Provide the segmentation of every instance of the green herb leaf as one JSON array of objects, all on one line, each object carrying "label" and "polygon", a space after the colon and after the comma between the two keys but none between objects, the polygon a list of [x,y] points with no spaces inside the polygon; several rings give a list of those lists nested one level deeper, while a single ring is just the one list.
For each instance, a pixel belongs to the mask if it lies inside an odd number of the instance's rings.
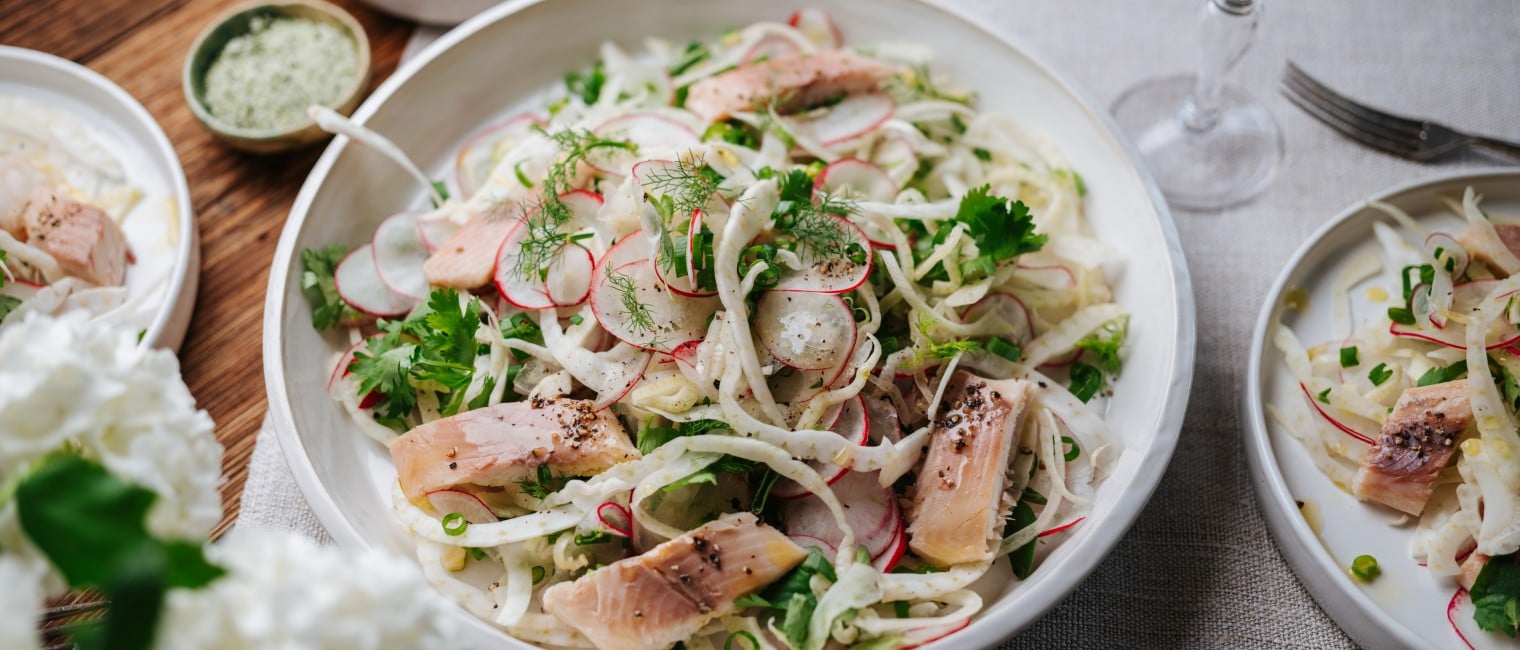
[{"label": "green herb leaf", "polygon": [[1075,343],[1075,347],[1091,354],[1097,367],[1111,375],[1117,374],[1122,368],[1122,359],[1120,353],[1127,336],[1129,317],[1125,315],[1108,321],[1091,334]]},{"label": "green herb leaf", "polygon": [[301,255],[303,270],[301,278],[301,292],[311,305],[313,327],[320,330],[327,329],[345,322],[363,317],[342,299],[337,290],[334,279],[335,269],[348,252],[347,247],[340,244],[332,244],[321,248],[304,250]]},{"label": "green herb leaf", "polygon": [[1443,368],[1433,368],[1425,372],[1417,381],[1416,385],[1420,387],[1452,381],[1464,376],[1467,371],[1467,365],[1465,359]]},{"label": "green herb leaf", "polygon": [[2,321],[16,308],[23,302],[18,298],[11,296],[0,295],[0,321]]},{"label": "green herb leaf", "polygon": [[1071,383],[1068,390],[1080,400],[1084,402],[1089,401],[1103,389],[1105,385],[1104,377],[1100,369],[1081,362],[1076,362],[1071,365],[1070,371]]},{"label": "green herb leaf", "polygon": [[[450,198],[450,194],[444,181],[440,180],[435,180],[430,184],[439,197],[446,201]],[[435,207],[439,207],[435,201]]]},{"label": "green herb leaf", "polygon": [[1520,601],[1520,568],[1520,555],[1512,554],[1493,557],[1483,566],[1469,591],[1475,606],[1474,620],[1484,631],[1500,631],[1513,639],[1520,630]]},{"label": "green herb leaf", "polygon": [[1380,386],[1385,382],[1393,375],[1393,371],[1387,368],[1386,363],[1380,363],[1369,372],[1368,379],[1376,386]]},{"label": "green herb leaf", "polygon": [[1317,398],[1320,402],[1328,404],[1329,402],[1328,397],[1332,389],[1327,387],[1323,390],[1317,394]]},{"label": "green herb leaf", "polygon": [[597,60],[587,72],[574,72],[566,75],[564,82],[567,90],[572,96],[579,97],[587,105],[594,104],[600,96],[602,88],[606,80],[603,61]]},{"label": "green herb leaf", "polygon": [[967,231],[976,243],[981,255],[989,257],[994,263],[1011,259],[1021,254],[1040,250],[1047,240],[1047,236],[1036,232],[1028,207],[1022,202],[991,195],[989,185],[984,185],[968,191],[962,199],[954,219],[967,226]]},{"label": "green herb leaf", "polygon": [[[1037,541],[1037,538],[1012,551],[1009,555],[1010,564],[1014,574],[1020,580],[1027,579],[1032,574]],[[1015,506],[1005,527],[1004,536],[1010,535],[1026,527],[1033,525],[1037,518],[1033,509],[1026,500],[1020,500]]]}]

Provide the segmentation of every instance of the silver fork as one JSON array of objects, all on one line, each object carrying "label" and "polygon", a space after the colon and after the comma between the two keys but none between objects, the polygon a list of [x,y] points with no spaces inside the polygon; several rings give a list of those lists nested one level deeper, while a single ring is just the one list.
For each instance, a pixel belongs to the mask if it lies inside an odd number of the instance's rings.
[{"label": "silver fork", "polygon": [[1312,77],[1289,60],[1282,78],[1282,89],[1285,96],[1304,111],[1344,135],[1363,144],[1396,156],[1421,162],[1429,162],[1470,147],[1476,147],[1520,161],[1520,144],[1479,135],[1464,133],[1432,121],[1398,116],[1366,105],[1340,94]]}]

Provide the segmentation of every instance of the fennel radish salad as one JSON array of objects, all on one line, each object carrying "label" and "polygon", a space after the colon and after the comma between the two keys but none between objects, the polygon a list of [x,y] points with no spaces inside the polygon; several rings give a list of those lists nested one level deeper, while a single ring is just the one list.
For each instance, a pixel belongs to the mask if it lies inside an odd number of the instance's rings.
[{"label": "fennel radish salad", "polygon": [[[1414,522],[1409,559],[1435,575],[1450,578],[1455,591],[1446,613],[1457,635],[1471,646],[1469,635],[1502,633],[1513,638],[1520,629],[1515,607],[1520,603],[1520,463],[1520,433],[1515,418],[1520,405],[1520,267],[1520,225],[1483,211],[1479,198],[1469,186],[1463,197],[1445,197],[1449,209],[1465,221],[1465,228],[1434,232],[1395,206],[1379,202],[1367,203],[1388,218],[1374,225],[1378,249],[1350,259],[1333,281],[1332,332],[1337,339],[1305,348],[1291,329],[1278,321],[1270,334],[1299,387],[1300,399],[1266,408],[1306,449],[1318,467],[1334,484],[1366,502],[1392,508],[1394,526]],[[1366,291],[1371,301],[1386,301],[1387,308],[1360,322],[1352,320],[1352,292]],[[1378,563],[1397,560],[1361,555],[1349,568],[1353,577],[1366,582],[1377,580]],[[1304,295],[1285,294],[1285,310],[1300,310]]]},{"label": "fennel radish salad", "polygon": [[[1082,213],[1087,189],[1054,145],[930,76],[930,51],[906,44],[845,44],[827,14],[801,10],[786,23],[759,23],[686,45],[651,39],[637,56],[606,43],[593,66],[570,74],[541,112],[515,116],[477,131],[458,151],[451,179],[429,184],[433,204],[384,219],[368,244],[306,250],[302,283],[317,328],[345,330],[353,346],[336,358],[328,389],[364,432],[389,448],[399,467],[393,511],[416,540],[423,569],[435,587],[521,640],[553,646],[733,648],[908,647],[963,629],[984,604],[972,583],[1027,578],[1050,548],[1083,520],[1096,487],[1120,451],[1101,414],[1109,384],[1118,371],[1129,317],[1113,300],[1101,268],[1111,253],[1093,237]],[[783,546],[799,548],[768,583],[732,588],[762,571],[710,556],[723,584],[696,585],[722,595],[683,615],[602,604],[592,623],[619,633],[600,637],[543,595],[621,576],[639,559],[717,546],[715,526],[754,519],[747,529],[780,530]],[[966,435],[1010,436],[973,562],[934,562],[910,550],[916,508],[926,505],[920,468],[937,431],[957,426],[966,407],[1000,416],[998,430]],[[429,181],[380,135],[325,112],[318,122],[395,158],[423,183]],[[972,384],[965,399],[945,392],[953,376]],[[1027,405],[997,390],[1028,389]]]}]

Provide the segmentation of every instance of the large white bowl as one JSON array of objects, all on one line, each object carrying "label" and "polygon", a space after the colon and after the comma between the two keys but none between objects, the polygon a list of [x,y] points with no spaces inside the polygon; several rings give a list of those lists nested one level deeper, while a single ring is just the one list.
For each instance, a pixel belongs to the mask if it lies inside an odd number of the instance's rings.
[{"label": "large white bowl", "polygon": [[[131,298],[157,291],[161,292],[150,323],[144,323],[143,344],[174,350],[180,348],[193,311],[199,275],[199,239],[186,180],[175,150],[153,117],[131,95],[98,72],[59,57],[27,49],[0,45],[0,95],[20,96],[63,110],[85,122],[100,139],[100,144],[121,162],[129,183],[141,189],[143,197],[122,224],[138,261],[128,269],[126,285]],[[161,214],[173,219],[169,224],[151,222],[151,216]]]},{"label": "large white bowl", "polygon": [[[1163,473],[1177,441],[1192,374],[1195,314],[1185,262],[1165,204],[1134,152],[1095,103],[1018,47],[948,10],[914,0],[820,0],[809,5],[832,13],[851,42],[911,39],[934,47],[938,66],[981,94],[981,105],[1003,111],[1057,142],[1091,189],[1087,209],[1098,236],[1117,250],[1116,299],[1133,314],[1129,358],[1108,417],[1126,445],[1113,474],[1098,490],[1093,514],[1025,582],[1004,585],[974,623],[937,647],[989,646],[1035,622],[1089,574],[1138,515]],[[366,241],[381,218],[401,208],[423,204],[422,190],[376,154],[338,138],[321,157],[296,200],[276,253],[265,310],[265,369],[273,422],[298,482],[322,523],[341,546],[382,546],[409,553],[411,545],[390,517],[388,493],[396,474],[387,454],[359,433],[340,407],[326,399],[324,385],[342,341],[311,329],[310,310],[299,291],[299,251],[317,245]],[[412,157],[443,175],[453,150],[472,129],[514,108],[536,107],[542,93],[558,85],[565,71],[588,66],[604,39],[634,50],[650,35],[682,42],[761,20],[783,20],[796,6],[790,4],[660,0],[634,4],[609,0],[558,0],[500,5],[452,31],[386,81],[353,117],[390,137]],[[467,625],[476,646],[521,646],[473,617]]]}]

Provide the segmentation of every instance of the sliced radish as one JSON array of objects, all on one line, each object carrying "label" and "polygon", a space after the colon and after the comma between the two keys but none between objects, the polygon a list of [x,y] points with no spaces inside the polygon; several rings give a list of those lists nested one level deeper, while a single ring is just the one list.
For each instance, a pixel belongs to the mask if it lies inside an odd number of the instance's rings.
[{"label": "sliced radish", "polygon": [[702,140],[691,128],[670,118],[650,113],[634,113],[614,118],[597,127],[595,134],[625,140],[636,145],[636,152],[619,149],[598,149],[587,157],[587,163],[602,172],[627,176],[637,161],[658,156],[673,156],[700,145]]},{"label": "sliced radish", "polygon": [[[614,247],[595,268],[590,299],[594,315],[603,328],[621,340],[637,347],[666,353],[689,340],[704,338],[708,318],[718,307],[716,298],[689,298],[670,291],[660,282],[651,259],[638,259],[613,268],[608,262],[616,259]],[[643,239],[642,233],[635,233],[631,238]]]},{"label": "sliced radish", "polygon": [[1350,436],[1366,444],[1370,445],[1375,444],[1373,438],[1366,434],[1358,431],[1333,417],[1320,406],[1318,400],[1312,395],[1304,384],[1300,383],[1300,387],[1306,398],[1319,415],[1335,427]]},{"label": "sliced radish", "polygon": [[776,360],[790,367],[801,370],[825,370],[843,363],[854,347],[857,327],[851,310],[838,295],[790,291],[764,291],[756,305],[754,317],[755,335]]},{"label": "sliced radish", "polygon": [[1026,280],[1041,288],[1054,290],[1069,289],[1076,287],[1075,276],[1069,268],[1061,265],[1027,265],[1020,263],[1016,265],[1017,271],[1014,277]]},{"label": "sliced radish", "polygon": [[459,229],[459,225],[447,219],[439,218],[419,218],[417,222],[417,235],[429,252],[434,252],[440,247]]},{"label": "sliced radish", "polygon": [[617,502],[607,501],[600,504],[595,511],[596,517],[601,524],[613,533],[626,538],[631,538],[633,534],[633,517],[629,508]]},{"label": "sliced radish", "polygon": [[815,180],[815,188],[836,195],[874,202],[888,202],[894,199],[899,191],[897,185],[886,172],[874,164],[855,158],[840,158],[822,169]]},{"label": "sliced radish", "polygon": [[808,246],[808,242],[803,240],[799,255],[807,266],[799,271],[783,269],[782,278],[774,289],[780,291],[794,291],[828,293],[844,293],[858,288],[868,278],[873,260],[871,244],[862,230],[848,219],[835,215],[826,215],[836,220],[838,226],[851,245],[858,246],[864,253],[864,261],[860,263],[852,262],[844,256],[833,252],[825,255]]},{"label": "sliced radish", "polygon": [[[1462,642],[1467,649],[1474,650],[1475,647],[1468,638],[1467,632],[1472,632],[1475,638],[1484,638],[1484,632],[1480,629],[1473,629],[1477,627],[1472,621],[1473,617],[1468,606],[1471,600],[1468,590],[1460,586],[1454,593],[1448,604],[1446,611],[1446,618],[1453,631]],[[1458,613],[1462,614],[1459,620]]]},{"label": "sliced radish", "polygon": [[[848,440],[864,445],[869,440],[870,422],[865,410],[863,398],[859,395],[841,404],[828,429]],[[807,496],[812,493],[790,479],[780,479],[773,488],[772,495],[780,499],[795,499]],[[847,468],[821,461],[808,461],[830,486],[850,472]]]},{"label": "sliced radish", "polygon": [[1073,520],[1053,527],[1039,533],[1036,537],[1043,538],[1058,534],[1070,529],[1085,520],[1085,516],[1079,516]]},{"label": "sliced radish", "polygon": [[640,161],[631,167],[630,172],[643,191],[651,196],[658,198],[665,196],[664,187],[664,182],[673,175],[682,173],[682,163],[674,160],[656,159],[648,159]]},{"label": "sliced radish", "polygon": [[382,280],[392,291],[419,301],[427,297],[430,287],[423,273],[423,266],[431,255],[418,234],[418,212],[403,212],[392,216],[383,221],[377,229],[372,241],[377,272]]},{"label": "sliced radish", "polygon": [[998,292],[989,294],[966,308],[962,314],[962,320],[972,323],[983,318],[992,318],[993,322],[1005,324],[1007,329],[1000,329],[996,335],[1012,339],[1021,345],[1033,336],[1033,326],[1028,309],[1017,297],[1010,293]]},{"label": "sliced radish", "polygon": [[801,534],[792,534],[790,533],[786,536],[800,547],[805,548],[814,548],[824,552],[829,555],[837,553],[837,546],[823,539],[811,535]]},{"label": "sliced radish", "polygon": [[462,197],[472,196],[485,182],[496,165],[499,145],[508,144],[531,133],[534,126],[544,126],[542,118],[529,114],[516,116],[484,128],[472,135],[460,149],[456,156],[455,169],[457,190]]},{"label": "sliced radish", "polygon": [[842,47],[844,42],[842,34],[827,12],[817,9],[801,9],[792,13],[788,19],[787,23],[805,36],[810,41],[823,48],[834,49]]},{"label": "sliced radish", "polygon": [[741,59],[741,65],[749,65],[761,59],[768,60],[773,60],[798,54],[802,51],[796,44],[785,38],[778,36],[768,36],[759,40],[744,53]]},{"label": "sliced radish", "polygon": [[879,571],[884,573],[892,571],[899,564],[905,553],[907,545],[907,540],[903,518],[900,513],[896,525],[896,534],[892,543],[887,547],[883,553],[872,558],[872,564]]},{"label": "sliced radish", "polygon": [[817,117],[793,121],[795,126],[826,146],[831,146],[858,138],[875,130],[892,117],[896,105],[888,94],[881,92],[850,95]]},{"label": "sliced radish", "polygon": [[[898,539],[901,519],[895,491],[889,486],[880,486],[878,472],[847,472],[830,486],[845,507],[845,518],[854,533],[856,543],[865,547],[872,559],[884,557]],[[843,541],[844,533],[821,498],[812,497],[788,501],[783,506],[781,515],[787,535],[818,539],[836,549]]]},{"label": "sliced radish", "polygon": [[586,301],[589,296],[594,265],[592,255],[589,250],[576,245],[567,245],[563,251],[550,266],[544,284],[544,293],[555,307],[570,307],[579,305]]},{"label": "sliced radish", "polygon": [[427,493],[427,499],[434,509],[442,515],[457,513],[463,516],[468,523],[475,524],[484,524],[493,523],[499,520],[495,513],[483,502],[474,495],[459,490],[440,490]]},{"label": "sliced radish", "polygon": [[517,270],[524,243],[528,238],[528,229],[525,221],[518,220],[500,246],[494,276],[494,282],[499,294],[510,304],[519,309],[533,311],[554,308],[555,304],[548,294],[544,280],[531,273],[526,278]]},{"label": "sliced radish", "polygon": [[570,216],[569,220],[559,226],[560,232],[571,234],[581,231],[596,224],[600,210],[605,202],[604,197],[596,193],[586,190],[573,190],[559,196],[560,201],[569,209]]},{"label": "sliced radish", "polygon": [[[688,226],[686,252],[686,260],[687,282],[685,287],[672,287],[676,292],[693,297],[704,297],[716,295],[716,290],[703,290],[698,285],[698,272],[697,263],[702,252],[695,247],[702,238],[703,229],[710,218],[708,212],[701,210],[696,210],[693,214]],[[715,228],[707,228],[706,232],[711,235],[719,231]],[[716,246],[714,241],[714,247],[707,249],[710,253]],[[709,265],[714,260],[708,259]]]},{"label": "sliced radish", "polygon": [[[1395,336],[1407,338],[1414,338],[1456,349],[1466,349],[1465,325],[1454,321],[1448,322],[1443,318],[1436,320],[1436,314],[1431,313],[1428,304],[1416,301],[1415,308],[1425,313],[1427,321],[1445,325],[1440,327],[1420,327],[1418,318],[1414,326],[1391,322],[1389,332]],[[1452,312],[1469,313],[1479,307],[1488,297],[1498,280],[1477,280],[1453,286]],[[1506,319],[1497,320],[1497,330],[1489,335],[1487,349],[1501,349],[1520,343],[1520,330]],[[1415,291],[1413,296],[1421,300],[1428,300],[1428,291]],[[1494,299],[1503,299],[1508,296],[1500,295]]]},{"label": "sliced radish", "polygon": [[393,291],[383,282],[377,269],[373,245],[365,244],[351,251],[336,267],[334,275],[335,285],[340,297],[353,308],[374,317],[393,317],[405,314],[416,305],[417,300]]},{"label": "sliced radish", "polygon": [[[370,340],[364,339],[347,348],[331,372],[327,387],[329,394],[336,396],[336,391],[340,385],[340,379],[351,374],[350,368],[359,349],[367,344]],[[359,399],[358,408],[363,409],[373,408],[385,397],[377,391],[372,391]]]},{"label": "sliced radish", "polygon": [[598,397],[594,404],[594,409],[600,411],[621,400],[643,377],[654,356],[647,351],[634,348],[625,348],[626,352],[620,355],[607,355],[617,357],[616,361],[600,368],[601,387],[592,387],[598,391]]},{"label": "sliced radish", "polygon": [[1442,256],[1449,256],[1452,261],[1452,268],[1449,274],[1454,278],[1462,276],[1466,271],[1470,263],[1469,255],[1456,238],[1446,232],[1432,232],[1425,240],[1425,248],[1431,255],[1432,260],[1437,258],[1436,251],[1440,249]]},{"label": "sliced radish", "polygon": [[868,421],[869,431],[868,444],[878,444],[884,439],[894,443],[902,436],[902,425],[900,416],[898,411],[891,401],[883,397],[863,399]]}]

